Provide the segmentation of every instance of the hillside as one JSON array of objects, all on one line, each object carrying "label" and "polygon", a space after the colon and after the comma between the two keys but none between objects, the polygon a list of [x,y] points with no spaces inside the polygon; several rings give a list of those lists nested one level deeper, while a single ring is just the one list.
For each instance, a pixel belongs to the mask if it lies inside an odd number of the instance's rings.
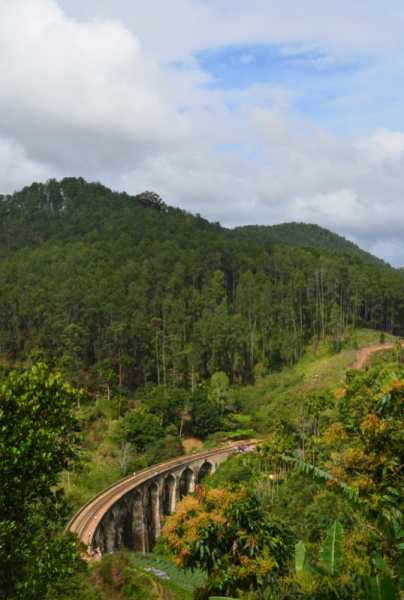
[{"label": "hillside", "polygon": [[[198,448],[258,435],[273,454],[234,457],[212,477],[212,484],[252,482],[268,508],[294,526],[316,561],[331,516],[350,524],[351,514],[328,490],[325,495],[312,483],[304,485],[283,465],[276,492],[267,485],[274,467],[271,457],[285,453],[319,462],[327,456],[319,435],[340,418],[334,392],[359,349],[385,342],[384,357],[394,371],[403,354],[387,333],[398,335],[404,331],[403,276],[335,250],[257,243],[231,235],[219,225],[164,204],[158,196],[149,192],[135,196],[114,192],[99,184],[71,178],[31,186],[0,201],[0,379],[7,377],[10,366],[23,370],[39,359],[63,375],[64,380],[84,391],[76,407],[83,439],[81,468],[60,473],[72,514],[98,492],[124,476]],[[129,599],[132,592],[150,598],[190,598],[191,579],[163,584],[144,574],[140,557],[124,554],[91,565],[92,576],[81,574],[74,581],[77,600],[97,600],[117,596]],[[147,562],[170,558],[162,539]],[[124,573],[129,586],[120,588]]]},{"label": "hillside", "polygon": [[315,224],[311,224],[291,222],[271,226],[255,225],[248,225],[239,227],[235,227],[232,231],[234,235],[258,244],[269,244],[284,245],[292,247],[310,246],[319,250],[324,250],[326,249],[345,253],[351,256],[358,256],[365,263],[371,264],[386,270],[392,270],[392,267],[384,261],[363,250],[358,246],[344,237],[330,231]]},{"label": "hillside", "polygon": [[[312,352],[306,354],[296,367],[285,367],[279,372],[258,377],[254,386],[239,387],[235,388],[234,399],[239,412],[235,417],[244,428],[252,428],[259,439],[264,441],[264,449],[280,443],[293,455],[311,460],[312,452],[316,451],[316,460],[322,460],[325,445],[320,445],[318,438],[338,417],[338,404],[334,391],[339,387],[347,369],[351,368],[359,351],[379,344],[380,334],[369,329],[344,336],[339,354],[332,353],[329,344],[319,343],[315,358]],[[268,511],[293,526],[299,537],[306,542],[312,559],[317,559],[326,530],[337,517],[350,525],[352,517],[349,507],[338,499],[331,490],[325,492],[312,482],[303,481],[292,469],[288,474],[280,473],[277,488],[271,492],[268,488],[268,474],[274,471],[273,454],[267,452],[264,470],[260,455],[234,455],[221,465],[215,475],[204,478],[203,485],[215,487],[226,485],[249,484],[257,489]],[[68,498],[79,506],[114,480],[120,479],[124,473],[118,471],[119,451],[116,425],[120,421],[111,419],[113,407],[100,399],[97,404],[89,403],[81,411],[87,450],[91,449],[89,467],[77,473],[71,473],[69,482],[63,477],[64,486]],[[201,573],[191,576],[177,571],[167,550],[165,541],[161,538],[148,556],[135,554],[130,562],[129,555],[107,557],[109,568],[115,564],[114,570],[125,559],[130,569],[131,580],[138,585],[142,567],[147,564],[154,565],[170,574],[174,587],[159,590],[163,598],[186,598],[194,583],[199,584],[203,578]],[[370,364],[391,366],[394,372],[403,370],[395,362],[403,359],[390,347],[394,340],[386,337],[383,351],[373,353],[368,360]],[[226,438],[225,432],[217,432],[206,439],[206,446],[215,445]],[[126,472],[140,468],[143,456],[132,456]],[[131,407],[124,405],[121,424],[132,422]],[[148,597],[153,598],[150,578],[143,573],[142,586],[151,588]],[[149,399],[142,396],[141,405],[137,404],[137,411],[146,409]],[[89,575],[82,581],[83,590],[91,587]],[[88,595],[76,596],[82,600],[93,599],[88,589]],[[103,590],[109,591],[98,576],[97,583]],[[99,562],[92,563],[92,572],[99,570]],[[192,403],[198,405],[198,394],[193,394]],[[122,593],[122,599],[132,598]],[[121,435],[128,429],[122,426]],[[106,564],[100,573],[105,573]]]},{"label": "hillside", "polygon": [[67,380],[76,386],[84,385],[90,394],[108,385],[130,394],[140,386],[165,385],[174,388],[192,389],[218,371],[223,371],[233,384],[253,382],[258,374],[297,363],[313,341],[330,337],[337,351],[341,334],[346,328],[361,325],[398,334],[404,331],[404,308],[400,300],[404,293],[404,280],[400,275],[336,251],[256,244],[230,235],[220,225],[164,204],[155,194],[147,192],[136,196],[114,192],[98,183],[87,183],[83,179],[67,178],[33,185],[1,199],[0,206],[0,344],[2,360],[9,364],[30,364],[33,358],[42,357],[62,370]]}]

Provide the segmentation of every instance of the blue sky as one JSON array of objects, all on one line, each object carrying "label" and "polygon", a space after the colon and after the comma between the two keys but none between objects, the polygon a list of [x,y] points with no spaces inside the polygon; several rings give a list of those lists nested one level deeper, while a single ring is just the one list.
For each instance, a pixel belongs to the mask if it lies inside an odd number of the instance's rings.
[{"label": "blue sky", "polygon": [[242,89],[257,83],[278,85],[294,92],[289,109],[306,116],[328,130],[345,137],[353,135],[359,131],[369,133],[376,127],[381,126],[392,129],[401,128],[404,121],[404,109],[401,76],[397,82],[397,72],[389,73],[384,64],[378,66],[378,60],[373,57],[352,56],[344,61],[336,59],[325,51],[318,49],[307,52],[290,49],[287,54],[281,47],[261,45],[257,46],[230,46],[216,50],[201,52],[195,56],[201,69],[212,78],[206,84],[207,89]]},{"label": "blue sky", "polygon": [[[213,78],[206,85],[208,89],[242,89],[258,83],[281,86],[294,91],[290,109],[295,110],[341,135],[348,135],[356,126],[351,122],[357,120],[358,105],[366,105],[366,112],[370,113],[370,107],[361,85],[361,74],[365,68],[359,59],[344,63],[335,62],[324,52],[317,51],[307,52],[291,51],[286,55],[279,47],[263,46],[244,46],[238,47],[231,46],[215,51],[207,51],[195,56],[200,67]],[[374,115],[366,115],[369,120],[368,128],[373,126]],[[340,105],[343,97],[345,99],[343,116]],[[377,106],[377,99],[372,97],[372,101]],[[348,89],[350,98],[346,99]]]},{"label": "blue sky", "polygon": [[0,192],[10,192],[36,180],[73,175],[102,181],[107,185],[133,194],[151,188],[171,203],[231,227],[249,223],[269,224],[291,221],[314,222],[343,235],[395,265],[404,265],[404,97],[403,80],[404,44],[404,6],[397,0],[350,0],[304,0],[148,0],[3,0],[0,4],[0,64],[2,83],[0,94]]}]

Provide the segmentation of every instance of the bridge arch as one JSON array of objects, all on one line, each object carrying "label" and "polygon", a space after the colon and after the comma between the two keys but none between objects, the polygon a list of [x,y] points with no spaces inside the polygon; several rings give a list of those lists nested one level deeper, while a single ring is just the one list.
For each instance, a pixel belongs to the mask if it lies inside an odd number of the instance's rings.
[{"label": "bridge arch", "polygon": [[205,461],[201,466],[199,469],[198,474],[198,482],[203,476],[212,474],[215,470],[214,466],[211,462],[207,461]]},{"label": "bridge arch", "polygon": [[122,545],[128,547],[132,547],[132,516],[131,511],[129,507],[129,503],[125,498],[120,505],[116,516],[117,542],[118,548]]},{"label": "bridge arch", "polygon": [[162,507],[163,517],[168,515],[175,511],[176,507],[176,496],[177,482],[175,477],[171,474],[164,479],[162,491]]},{"label": "bridge arch", "polygon": [[181,474],[179,478],[179,499],[180,499],[187,494],[195,491],[195,473],[191,468],[187,467]]},{"label": "bridge arch", "polygon": [[117,544],[116,543],[116,529],[115,516],[111,511],[106,521],[106,546],[105,548],[107,552],[113,552],[116,548]]},{"label": "bridge arch", "polygon": [[132,506],[133,523],[134,545],[134,550],[137,552],[146,553],[145,534],[145,522],[144,509],[143,496],[140,491],[136,491],[133,497]]},{"label": "bridge arch", "polygon": [[171,460],[146,470],[117,482],[96,496],[80,509],[72,519],[67,528],[77,533],[80,541],[87,543],[89,538],[92,539],[91,549],[102,548],[109,552],[114,551],[121,544],[137,552],[146,553],[160,533],[164,516],[175,511],[177,502],[186,494],[194,491],[199,478],[206,474],[215,472],[220,463],[226,460],[233,450],[227,447],[202,452]]},{"label": "bridge arch", "polygon": [[93,538],[93,547],[92,545],[93,550],[99,549],[102,550],[106,548],[106,534],[103,521],[101,522],[99,526],[97,528],[95,534]]}]

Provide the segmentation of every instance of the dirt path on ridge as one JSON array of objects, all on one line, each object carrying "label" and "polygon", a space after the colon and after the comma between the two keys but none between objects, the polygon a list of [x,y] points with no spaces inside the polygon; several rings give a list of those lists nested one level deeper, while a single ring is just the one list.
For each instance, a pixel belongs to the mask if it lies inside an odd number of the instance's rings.
[{"label": "dirt path on ridge", "polygon": [[349,366],[347,370],[351,369],[355,369],[359,370],[362,369],[365,363],[369,357],[371,353],[380,350],[393,348],[394,344],[390,342],[388,343],[380,344],[367,347],[361,349],[358,353],[355,362]]},{"label": "dirt path on ridge", "polygon": [[164,595],[163,590],[161,585],[157,583],[154,579],[150,577],[150,580],[155,592],[157,595],[158,600],[164,600]]}]

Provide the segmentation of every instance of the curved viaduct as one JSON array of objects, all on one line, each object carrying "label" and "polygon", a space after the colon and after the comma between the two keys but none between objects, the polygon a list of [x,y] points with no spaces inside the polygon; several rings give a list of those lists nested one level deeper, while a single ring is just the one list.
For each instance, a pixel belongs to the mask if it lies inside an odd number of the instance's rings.
[{"label": "curved viaduct", "polygon": [[87,544],[90,552],[98,547],[103,548],[108,552],[115,551],[121,544],[137,552],[147,553],[151,544],[160,535],[164,517],[176,510],[177,502],[186,494],[193,491],[202,475],[213,473],[222,462],[233,452],[233,447],[201,452],[169,461],[143,471],[136,477],[132,475],[116,483],[97,495],[79,510],[66,527],[77,534],[80,540]]}]

